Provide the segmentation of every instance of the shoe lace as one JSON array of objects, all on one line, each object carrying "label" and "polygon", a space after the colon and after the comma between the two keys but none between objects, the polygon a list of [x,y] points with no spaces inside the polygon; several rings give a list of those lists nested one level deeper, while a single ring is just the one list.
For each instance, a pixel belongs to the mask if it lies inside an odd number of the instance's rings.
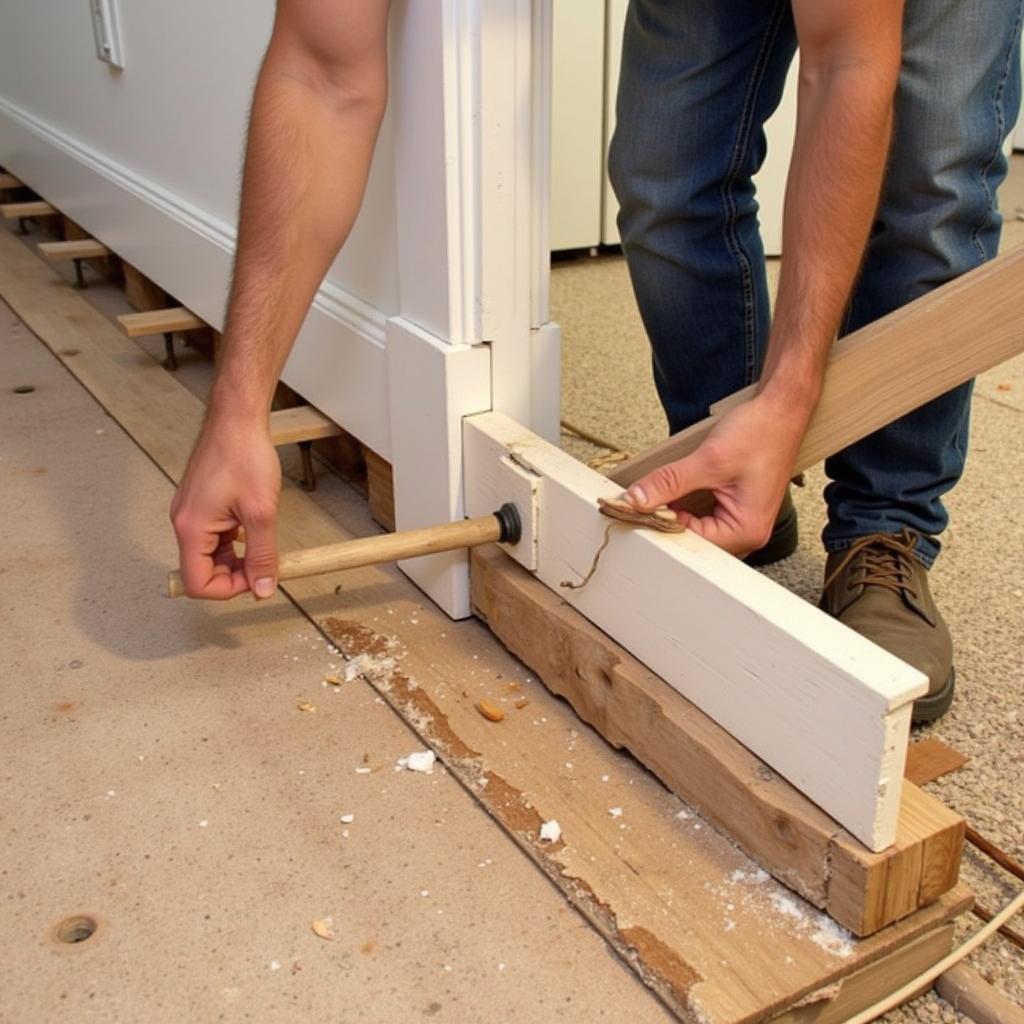
[{"label": "shoe lace", "polygon": [[900,534],[874,534],[855,542],[825,581],[824,588],[828,587],[854,560],[860,558],[854,566],[846,588],[851,589],[855,586],[879,586],[897,593],[905,592],[915,601],[918,596],[911,585],[914,553],[918,537],[910,528],[904,528]]}]

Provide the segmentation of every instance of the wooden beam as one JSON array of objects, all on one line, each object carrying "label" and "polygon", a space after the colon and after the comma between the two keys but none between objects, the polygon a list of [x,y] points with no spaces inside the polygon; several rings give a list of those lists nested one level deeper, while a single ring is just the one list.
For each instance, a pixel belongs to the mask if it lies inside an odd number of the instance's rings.
[{"label": "wooden beam", "polygon": [[116,319],[120,329],[130,338],[142,337],[150,335],[183,332],[205,328],[207,324],[184,307],[176,307],[165,309],[119,315]]},{"label": "wooden beam", "polygon": [[[1019,247],[985,264],[848,336],[834,346],[825,377],[824,389],[797,458],[794,473],[803,470],[988,369],[1024,351],[1024,314],[1017,299],[1024,291],[1024,247]],[[755,392],[756,384],[716,404],[714,414],[620,465],[610,478],[624,487],[661,465],[693,453],[726,411]]]},{"label": "wooden beam", "polygon": [[18,178],[11,174],[4,172],[0,172],[0,190],[9,190],[18,188],[24,185]]},{"label": "wooden beam", "polygon": [[99,241],[91,238],[64,241],[48,242],[40,243],[38,247],[40,253],[48,259],[56,261],[102,258],[110,256],[110,250]]},{"label": "wooden beam", "polygon": [[341,428],[312,405],[301,405],[290,408],[276,410],[270,413],[270,432],[272,443],[276,446],[335,437],[342,433]]},{"label": "wooden beam", "polygon": [[0,204],[0,215],[9,220],[25,218],[46,217],[58,215],[59,211],[49,203],[39,200]]},{"label": "wooden beam", "polygon": [[872,850],[880,851],[894,842],[912,701],[928,687],[924,675],[693,533],[670,534],[613,525],[597,511],[598,498],[618,495],[615,484],[499,413],[487,413],[465,419],[464,446],[467,515],[476,516],[516,498],[506,462],[536,475],[538,484],[537,576],[794,784]]},{"label": "wooden beam", "polygon": [[881,854],[868,851],[833,820],[707,716],[495,546],[471,552],[472,605],[494,634],[587,722],[615,746],[629,750],[668,787],[728,835],[761,866],[857,935],[871,934],[938,898],[955,885],[963,842],[964,820],[914,785],[904,785],[895,843]]}]

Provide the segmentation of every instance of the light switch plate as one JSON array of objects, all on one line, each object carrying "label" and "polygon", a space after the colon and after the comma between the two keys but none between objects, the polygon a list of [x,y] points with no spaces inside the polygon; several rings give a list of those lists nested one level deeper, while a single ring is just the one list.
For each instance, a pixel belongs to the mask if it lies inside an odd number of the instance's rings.
[{"label": "light switch plate", "polygon": [[119,13],[117,7],[117,0],[90,0],[97,58],[117,68],[124,68],[124,58],[120,27]]}]

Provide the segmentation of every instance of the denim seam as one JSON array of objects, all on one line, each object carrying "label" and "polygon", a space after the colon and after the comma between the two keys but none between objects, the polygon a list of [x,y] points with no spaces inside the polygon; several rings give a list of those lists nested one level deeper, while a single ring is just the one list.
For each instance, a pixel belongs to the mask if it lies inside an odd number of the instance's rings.
[{"label": "denim seam", "polygon": [[740,117],[740,122],[729,168],[720,188],[720,196],[726,216],[723,226],[723,239],[739,270],[744,304],[744,332],[745,354],[744,384],[748,385],[754,382],[758,370],[756,346],[756,297],[753,285],[753,274],[749,255],[744,251],[736,231],[737,212],[733,189],[749,145],[754,105],[768,65],[768,58],[779,32],[789,0],[778,0],[759,52],[755,61]]},{"label": "denim seam", "polygon": [[[1005,86],[1009,76],[1015,49],[1015,41],[1020,28],[1024,4],[1018,4],[1016,18],[1013,31],[1010,36],[1010,43],[1005,56],[1001,75],[993,96],[993,111],[995,116],[996,138],[993,149],[980,174],[980,184],[987,200],[988,213],[986,217],[986,222],[991,215],[994,204],[994,196],[988,184],[988,176],[999,157],[1002,147],[1003,136],[1006,129],[1006,121],[1004,103]],[[970,237],[979,257],[979,264],[985,262],[986,258],[980,235],[985,226],[984,222],[975,227]]]}]

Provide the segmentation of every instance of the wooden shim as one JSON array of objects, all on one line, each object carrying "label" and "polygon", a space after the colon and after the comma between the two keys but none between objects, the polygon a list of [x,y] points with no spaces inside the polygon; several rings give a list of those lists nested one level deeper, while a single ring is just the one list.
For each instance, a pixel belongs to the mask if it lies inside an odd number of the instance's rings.
[{"label": "wooden shim", "polygon": [[872,853],[717,724],[537,580],[493,546],[471,552],[472,604],[497,637],[614,746],[627,749],[671,789],[727,834],[764,869],[859,936],[871,934],[938,898],[956,884],[964,824],[960,817],[912,785],[905,785],[895,844],[883,853]]},{"label": "wooden shim", "polygon": [[40,243],[38,247],[41,254],[48,259],[56,261],[72,259],[90,259],[103,258],[110,255],[109,249],[100,242],[93,238]]},{"label": "wooden shim", "polygon": [[979,1024],[1024,1024],[1024,1010],[991,985],[976,971],[963,962],[952,967],[935,980],[936,992],[959,1012]]},{"label": "wooden shim", "polygon": [[0,190],[12,190],[23,186],[23,183],[18,178],[11,174],[4,172],[0,172]]},{"label": "wooden shim", "polygon": [[904,772],[905,778],[920,786],[933,781],[963,766],[968,761],[967,757],[934,736],[909,744]]},{"label": "wooden shim", "polygon": [[[708,714],[874,851],[894,843],[912,701],[927,690],[927,681],[921,673],[693,533],[665,534],[612,524],[597,512],[597,499],[617,496],[615,484],[501,414],[487,413],[465,419],[464,442],[467,514],[475,516],[513,499],[498,470],[505,457],[538,476],[538,578]],[[567,590],[563,584],[586,578],[607,535],[610,539],[594,577],[581,589]]]},{"label": "wooden shim", "polygon": [[[747,1024],[770,1016],[866,965],[890,957],[909,942],[965,911],[971,899],[962,888],[888,929],[836,953],[815,939],[816,913],[804,904],[779,910],[775,882],[752,880],[753,864],[713,829],[677,820],[678,801],[583,730],[569,708],[534,681],[522,682],[531,707],[498,725],[485,721],[461,693],[478,685],[476,674],[511,678],[518,669],[476,622],[452,623],[433,607],[393,567],[376,567],[294,582],[283,589],[349,657],[402,648],[400,663],[368,669],[365,676],[516,842],[623,958],[683,1019],[713,1019],[719,1024]],[[22,245],[0,231],[0,295],[173,481],[180,479],[202,419],[203,403],[116,329]],[[315,502],[286,479],[281,496],[278,537],[282,548],[331,543],[352,536]],[[595,777],[566,779],[565,737],[576,736],[576,757],[589,756],[610,776],[607,786]],[[612,786],[630,797],[629,827],[623,830],[607,811]],[[538,825],[553,816],[564,825],[560,844],[539,843]],[[733,912],[718,891],[724,887],[742,898]],[[735,930],[723,930],[725,912],[736,918]],[[491,894],[486,881],[475,890],[483,901]],[[545,717],[547,725],[533,725],[530,716]],[[380,622],[399,635],[380,634]]]},{"label": "wooden shim", "polygon": [[[1016,298],[1024,293],[1024,248],[1015,249],[985,264],[848,336],[833,347],[826,373],[823,392],[797,457],[794,473],[802,471],[980,373],[1024,351],[1024,315]],[[756,392],[756,384],[715,405],[718,412],[620,465],[610,478],[624,487],[656,468],[693,452],[727,410]]]},{"label": "wooden shim", "polygon": [[125,335],[131,338],[141,337],[158,334],[183,332],[206,328],[207,324],[184,307],[168,308],[121,315],[116,318],[119,326]]},{"label": "wooden shim", "polygon": [[309,405],[300,405],[294,407],[276,410],[270,413],[270,434],[272,442],[275,446],[329,438],[339,436],[342,432],[341,428],[317,409]]},{"label": "wooden shim", "polygon": [[889,956],[858,971],[821,993],[821,998],[808,997],[802,1005],[774,1018],[774,1024],[842,1024],[852,1016],[903,985],[936,963],[951,950],[955,931],[955,925],[945,925],[910,942]]},{"label": "wooden shim", "polygon": [[39,200],[0,204],[0,214],[6,219],[12,219],[55,216],[60,212],[49,203]]}]

